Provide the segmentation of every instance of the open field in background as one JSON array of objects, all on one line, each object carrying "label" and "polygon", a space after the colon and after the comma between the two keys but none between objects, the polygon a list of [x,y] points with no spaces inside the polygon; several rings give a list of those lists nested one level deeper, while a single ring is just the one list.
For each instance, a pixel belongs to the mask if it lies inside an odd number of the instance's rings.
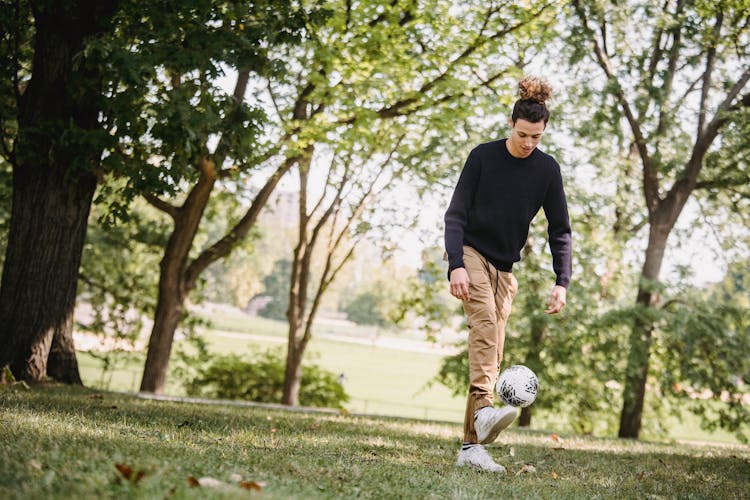
[{"label": "open field in background", "polygon": [[[307,360],[334,372],[345,374],[345,386],[352,399],[346,406],[351,413],[393,416],[461,423],[463,418],[464,396],[454,398],[444,386],[436,384],[427,386],[437,372],[444,353],[438,345],[400,337],[397,332],[332,322],[319,325],[308,348]],[[226,308],[203,317],[211,320],[211,328],[202,332],[211,351],[221,353],[246,353],[274,348],[285,350],[287,332],[285,323],[247,315]],[[86,386],[125,392],[137,392],[140,382],[146,353],[133,353],[133,359],[113,371],[109,383],[101,378],[101,362],[93,358],[90,353],[82,352],[79,356],[81,375]],[[691,441],[706,441],[738,443],[730,433],[721,431],[710,433],[699,429],[697,417],[687,414],[682,422],[674,418],[668,425],[671,439]],[[537,413],[535,417],[537,429],[541,424],[555,432],[553,416]],[[174,376],[168,379],[167,395],[183,395],[184,391]]]},{"label": "open field in background", "polygon": [[157,401],[75,387],[43,386],[30,389],[0,387],[0,444],[0,498],[15,499],[40,498],[248,498],[240,483],[267,498],[445,498],[462,499],[485,498],[747,498],[750,491],[750,448],[737,446],[672,444],[561,435],[556,439],[547,432],[507,430],[488,451],[510,471],[505,477],[454,466],[461,424],[290,411],[263,408],[189,404]]}]

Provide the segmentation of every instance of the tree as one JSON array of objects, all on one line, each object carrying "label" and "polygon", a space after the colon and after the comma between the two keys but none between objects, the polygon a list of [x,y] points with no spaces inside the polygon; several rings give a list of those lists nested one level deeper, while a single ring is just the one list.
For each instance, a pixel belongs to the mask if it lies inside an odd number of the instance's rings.
[{"label": "tree", "polygon": [[[279,44],[294,43],[303,22],[315,22],[315,10],[304,13],[285,2],[270,1],[241,4],[231,2],[209,1],[194,3],[178,3],[165,10],[158,3],[141,6],[140,14],[121,26],[122,41],[114,48],[113,61],[121,76],[110,83],[110,105],[118,112],[110,127],[120,133],[111,158],[114,173],[128,177],[118,209],[125,214],[131,198],[140,195],[170,218],[173,228],[165,244],[160,269],[157,301],[141,387],[143,391],[162,392],[166,378],[167,368],[175,331],[185,314],[185,302],[208,266],[225,256],[252,230],[259,212],[284,173],[304,157],[304,150],[290,150],[290,137],[265,129],[265,113],[258,101],[245,101],[254,80],[285,70],[274,52]],[[218,191],[232,192],[248,201],[243,215],[228,222],[225,233],[199,250],[194,247],[210,198]],[[227,93],[218,83],[226,68],[236,77],[232,92]],[[272,169],[258,189],[242,185],[257,182],[254,177],[263,166]],[[133,89],[143,90],[143,96],[134,106]],[[304,98],[300,98],[299,113],[304,114]]]},{"label": "tree", "polygon": [[689,200],[706,192],[740,190],[745,197],[750,180],[747,169],[726,168],[713,168],[711,157],[719,153],[724,134],[743,123],[750,101],[750,93],[742,94],[750,77],[747,39],[749,6],[744,2],[693,2],[681,0],[662,2],[619,2],[574,0],[571,8],[574,16],[571,40],[574,44],[574,63],[589,55],[600,68],[603,79],[601,127],[609,127],[615,137],[627,138],[640,164],[643,219],[649,231],[635,302],[638,309],[632,322],[619,432],[620,437],[639,438],[653,336],[660,299],[660,275],[670,234]]},{"label": "tree", "polygon": [[78,272],[91,202],[96,187],[104,145],[100,114],[102,110],[101,90],[104,84],[103,64],[99,54],[86,50],[92,42],[111,33],[119,2],[79,0],[63,2],[42,1],[3,2],[0,32],[2,36],[2,108],[0,138],[4,158],[12,167],[12,204],[0,293],[0,366],[9,365],[17,379],[40,381],[48,371],[48,354],[51,349],[53,370],[58,379],[71,383],[81,383],[72,347],[72,323]]}]

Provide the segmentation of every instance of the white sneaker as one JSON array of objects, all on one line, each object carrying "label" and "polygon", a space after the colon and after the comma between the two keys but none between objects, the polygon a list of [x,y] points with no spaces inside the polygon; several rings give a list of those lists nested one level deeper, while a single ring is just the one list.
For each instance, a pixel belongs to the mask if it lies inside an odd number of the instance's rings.
[{"label": "white sneaker", "polygon": [[490,472],[505,473],[507,468],[494,462],[483,445],[475,445],[465,450],[461,449],[458,455],[457,466],[461,467],[462,466],[467,465],[483,471]]},{"label": "white sneaker", "polygon": [[477,411],[475,415],[474,425],[479,443],[486,444],[493,442],[501,431],[505,429],[513,422],[517,415],[517,410],[513,407],[508,406],[498,409],[488,406]]}]

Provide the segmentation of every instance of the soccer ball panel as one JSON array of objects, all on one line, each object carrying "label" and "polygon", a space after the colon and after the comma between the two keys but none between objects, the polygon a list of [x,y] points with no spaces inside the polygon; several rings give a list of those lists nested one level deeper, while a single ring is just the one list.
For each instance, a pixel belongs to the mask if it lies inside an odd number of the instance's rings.
[{"label": "soccer ball panel", "polygon": [[523,408],[529,406],[535,401],[539,387],[538,379],[532,370],[522,365],[515,365],[508,368],[501,373],[496,384],[496,391],[504,403],[510,406]]}]

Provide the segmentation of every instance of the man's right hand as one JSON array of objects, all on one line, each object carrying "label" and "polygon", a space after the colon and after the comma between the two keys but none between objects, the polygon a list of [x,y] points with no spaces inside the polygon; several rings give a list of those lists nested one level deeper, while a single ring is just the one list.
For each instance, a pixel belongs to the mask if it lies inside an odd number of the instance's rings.
[{"label": "man's right hand", "polygon": [[465,268],[456,268],[451,271],[450,278],[450,294],[463,301],[469,300],[469,279],[468,274]]}]

